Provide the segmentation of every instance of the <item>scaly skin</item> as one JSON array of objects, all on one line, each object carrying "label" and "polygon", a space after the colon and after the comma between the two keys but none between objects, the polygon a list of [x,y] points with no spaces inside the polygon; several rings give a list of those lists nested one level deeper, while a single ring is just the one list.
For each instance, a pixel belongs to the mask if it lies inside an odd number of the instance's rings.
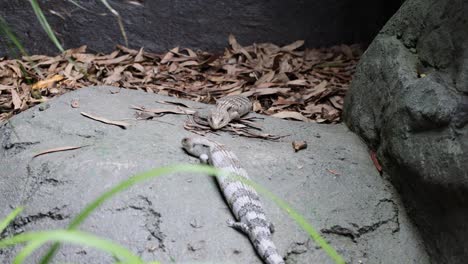
[{"label": "scaly skin", "polygon": [[252,104],[248,98],[244,96],[238,95],[231,96],[227,96],[222,98],[217,101],[216,106],[211,112],[208,118],[208,122],[211,128],[215,130],[219,129],[225,126],[233,120],[236,120],[250,112],[252,109]]},{"label": "scaly skin", "polygon": [[[220,187],[227,202],[237,221],[238,222],[230,221],[227,223],[232,227],[246,234],[254,246],[258,254],[266,264],[284,264],[284,260],[279,254],[272,240],[273,226],[266,218],[264,210],[257,193],[253,188],[240,181],[227,176],[218,175],[217,180]],[[242,168],[238,159],[233,153],[220,144],[202,137],[191,137],[182,139],[182,145],[187,153],[200,159],[202,162],[210,164],[215,167],[245,178],[249,179],[247,172]]]}]

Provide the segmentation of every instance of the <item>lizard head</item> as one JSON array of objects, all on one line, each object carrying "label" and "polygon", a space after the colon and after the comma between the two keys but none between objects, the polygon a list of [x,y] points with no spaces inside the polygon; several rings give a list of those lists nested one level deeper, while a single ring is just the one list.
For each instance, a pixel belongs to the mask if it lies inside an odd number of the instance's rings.
[{"label": "lizard head", "polygon": [[217,110],[213,110],[214,111],[211,111],[209,119],[208,117],[208,122],[211,128],[215,130],[219,129],[227,125],[231,120],[228,112],[221,111]]},{"label": "lizard head", "polygon": [[182,142],[182,148],[189,154],[198,158],[204,162],[205,164],[208,160],[209,155],[211,146],[210,141],[204,138],[192,137],[187,137],[182,139],[181,144]]}]

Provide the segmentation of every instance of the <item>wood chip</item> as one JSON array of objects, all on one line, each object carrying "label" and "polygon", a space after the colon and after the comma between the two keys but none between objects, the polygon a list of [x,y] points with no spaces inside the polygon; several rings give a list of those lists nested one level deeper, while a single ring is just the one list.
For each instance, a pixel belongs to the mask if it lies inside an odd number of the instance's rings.
[{"label": "wood chip", "polygon": [[297,152],[300,150],[306,149],[307,147],[307,142],[305,141],[293,141],[292,143],[293,149],[294,149],[296,153]]}]

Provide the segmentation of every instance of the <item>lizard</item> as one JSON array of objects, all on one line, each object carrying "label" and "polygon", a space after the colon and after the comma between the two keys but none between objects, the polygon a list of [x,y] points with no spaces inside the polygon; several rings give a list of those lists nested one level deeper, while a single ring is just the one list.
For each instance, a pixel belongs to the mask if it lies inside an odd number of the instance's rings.
[{"label": "lizard", "polygon": [[[263,207],[260,201],[258,193],[250,186],[240,181],[228,176],[218,175],[216,179],[227,203],[237,221],[228,220],[228,226],[232,227],[247,235],[252,243],[257,253],[266,264],[285,264],[284,260],[280,255],[272,239],[274,228],[273,224],[267,220]],[[239,160],[234,153],[221,144],[202,137],[187,137],[182,139],[182,147],[187,153],[200,159],[202,163],[206,163],[215,167],[244,178],[249,179],[246,170],[242,168]]]},{"label": "lizard", "polygon": [[[223,127],[233,120],[239,119],[248,113],[252,110],[252,103],[247,97],[239,95],[230,95],[217,100],[216,105],[211,111],[204,115],[198,112],[195,113],[195,118],[199,120],[205,118],[209,122],[207,122],[210,127],[215,130],[221,129]],[[197,121],[198,123],[202,123],[207,124],[204,122]]]}]

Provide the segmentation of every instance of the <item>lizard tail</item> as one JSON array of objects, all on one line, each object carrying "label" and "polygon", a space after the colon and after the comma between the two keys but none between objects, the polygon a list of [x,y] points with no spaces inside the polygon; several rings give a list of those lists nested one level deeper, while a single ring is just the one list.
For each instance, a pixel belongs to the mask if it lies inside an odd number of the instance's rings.
[{"label": "lizard tail", "polygon": [[260,236],[253,240],[254,247],[255,247],[259,255],[266,264],[283,264],[285,263],[281,255],[279,254],[277,249],[275,245],[272,240],[270,235],[266,235],[268,236]]},{"label": "lizard tail", "polygon": [[262,249],[258,248],[259,255],[260,253],[261,255],[261,257],[266,264],[283,264],[285,263],[282,257],[278,252],[278,251],[275,246],[271,243],[273,245]]}]

